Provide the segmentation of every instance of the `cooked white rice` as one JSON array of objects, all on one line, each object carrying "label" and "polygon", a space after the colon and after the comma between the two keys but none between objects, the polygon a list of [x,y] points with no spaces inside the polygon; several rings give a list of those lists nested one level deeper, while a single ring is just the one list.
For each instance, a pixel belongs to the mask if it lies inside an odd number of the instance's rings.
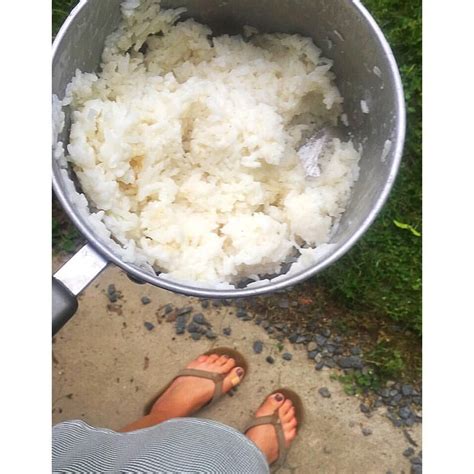
[{"label": "cooked white rice", "polygon": [[319,177],[307,178],[297,152],[300,146],[324,124],[335,124],[342,113],[342,97],[334,84],[330,61],[322,57],[311,39],[296,35],[260,34],[251,28],[245,28],[245,36],[212,36],[209,28],[192,20],[175,23],[184,9],[162,11],[157,0],[127,0],[122,5],[123,20],[119,29],[106,40],[101,73],[95,74],[76,72],[62,103],[72,107],[72,123],[67,154],[92,209],[90,218],[96,227],[103,225],[126,251],[125,260],[140,264],[145,260],[169,279],[215,285],[237,282],[241,278],[280,272],[283,262],[299,252],[303,255],[294,266],[294,271],[310,265],[328,242],[334,224],[345,210],[353,183],[357,179],[359,154],[351,143],[332,139],[318,162]]}]

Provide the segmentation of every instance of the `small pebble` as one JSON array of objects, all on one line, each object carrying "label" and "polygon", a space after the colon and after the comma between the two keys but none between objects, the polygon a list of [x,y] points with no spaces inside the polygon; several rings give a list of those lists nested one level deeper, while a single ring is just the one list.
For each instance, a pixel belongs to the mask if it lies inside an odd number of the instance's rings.
[{"label": "small pebble", "polygon": [[192,306],[188,306],[190,307],[184,307],[178,310],[177,314],[178,316],[182,316],[187,314],[191,312],[192,312],[193,309]]},{"label": "small pebble", "polygon": [[221,306],[221,302],[220,300],[216,300],[216,299],[212,301],[212,305],[215,307],[219,307]]},{"label": "small pebble", "polygon": [[199,313],[193,316],[193,322],[203,325],[207,325],[209,324],[202,313]]},{"label": "small pebble", "polygon": [[192,339],[196,341],[201,339],[202,335],[199,333],[192,333],[191,335]]},{"label": "small pebble", "polygon": [[205,334],[208,339],[216,339],[217,337],[217,336],[213,331],[209,329]]},{"label": "small pebble", "polygon": [[361,349],[358,347],[354,347],[350,349],[352,350],[351,351],[352,355],[356,355],[356,356],[361,354]]},{"label": "small pebble", "polygon": [[223,334],[226,336],[230,336],[232,332],[232,329],[229,327],[223,329]]},{"label": "small pebble", "polygon": [[400,407],[399,413],[400,417],[404,419],[409,419],[412,414],[411,410],[407,407],[402,407],[401,409]]},{"label": "small pebble", "polygon": [[208,300],[205,300],[201,301],[201,306],[203,309],[207,309],[209,306],[209,302]]},{"label": "small pebble", "polygon": [[307,353],[308,357],[308,359],[312,360],[316,359],[315,358],[318,354],[318,352],[316,351],[312,351]]},{"label": "small pebble", "polygon": [[222,299],[221,302],[223,306],[230,306],[231,304],[231,300],[227,299]]},{"label": "small pebble", "polygon": [[173,306],[171,304],[167,304],[164,308],[164,313],[165,315],[171,313],[173,310]]},{"label": "small pebble", "polygon": [[300,344],[306,342],[307,337],[303,335],[301,335],[297,337],[295,342],[296,344]]},{"label": "small pebble", "polygon": [[412,385],[408,384],[403,384],[401,388],[401,393],[402,391],[403,396],[409,396],[413,394],[413,389]]},{"label": "small pebble", "polygon": [[417,457],[413,457],[410,459],[410,463],[412,464],[416,464],[420,465],[422,464],[422,460],[421,458],[416,456]]},{"label": "small pebble", "polygon": [[422,474],[422,465],[415,464],[411,466],[410,474]]},{"label": "small pebble", "polygon": [[321,332],[324,337],[329,337],[331,334],[331,330],[330,332],[329,328],[323,328]]},{"label": "small pebble", "polygon": [[150,322],[144,322],[144,324],[145,328],[149,331],[153,330],[155,326]]},{"label": "small pebble", "polygon": [[315,366],[315,370],[321,371],[324,366],[325,365],[323,361],[318,361],[320,362],[317,362]]},{"label": "small pebble", "polygon": [[268,364],[273,364],[275,360],[274,359],[272,356],[267,356],[266,358],[266,362],[270,363]]},{"label": "small pebble", "polygon": [[284,360],[291,361],[293,356],[292,355],[292,354],[287,352],[282,354],[282,357]]},{"label": "small pebble", "polygon": [[408,457],[406,458],[413,456],[415,452],[413,448],[411,447],[407,447],[403,452],[403,456]]},{"label": "small pebble", "polygon": [[247,312],[243,308],[239,307],[237,310],[236,315],[238,318],[242,318],[246,316],[247,316]]},{"label": "small pebble", "polygon": [[307,351],[310,352],[314,351],[316,350],[318,346],[316,342],[312,341],[313,342],[309,342],[307,346]]},{"label": "small pebble", "polygon": [[364,427],[363,429],[362,427],[362,433],[364,436],[368,436],[372,434],[374,432],[369,428]]},{"label": "small pebble", "polygon": [[361,412],[366,414],[370,412],[370,408],[366,405],[363,403],[361,403],[360,406],[360,410]]},{"label": "small pebble", "polygon": [[263,329],[267,329],[270,325],[270,322],[266,320],[263,320],[261,324],[261,326]]},{"label": "small pebble", "polygon": [[190,333],[200,333],[200,327],[196,323],[192,322],[187,326],[187,331]]},{"label": "small pebble", "polygon": [[315,337],[315,342],[320,346],[324,346],[326,344],[327,338],[321,335],[317,334]]},{"label": "small pebble", "polygon": [[362,369],[363,367],[363,363],[359,356],[350,356],[348,357],[343,357],[339,359],[338,363],[341,368],[347,368]]},{"label": "small pebble", "polygon": [[141,301],[143,305],[147,305],[147,304],[151,303],[151,299],[149,297],[145,296],[143,296],[142,298],[141,296]]},{"label": "small pebble", "polygon": [[299,336],[297,333],[295,333],[291,335],[290,334],[289,339],[288,337],[290,343],[296,343],[296,341]]},{"label": "small pebble", "polygon": [[253,343],[253,350],[256,354],[260,354],[263,350],[263,342],[259,340],[258,340]]},{"label": "small pebble", "polygon": [[107,290],[107,296],[110,302],[113,303],[117,302],[119,295],[116,290],[116,288],[114,284],[109,284]]},{"label": "small pebble", "polygon": [[330,398],[331,396],[331,394],[328,388],[327,387],[323,387],[318,390],[318,391],[320,395],[324,398]]}]

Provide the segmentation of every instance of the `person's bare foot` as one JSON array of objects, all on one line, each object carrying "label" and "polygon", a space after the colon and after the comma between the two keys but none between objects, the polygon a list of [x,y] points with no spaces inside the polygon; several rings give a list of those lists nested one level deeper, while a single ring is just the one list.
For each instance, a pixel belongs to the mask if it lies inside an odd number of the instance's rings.
[{"label": "person's bare foot", "polygon": [[[260,407],[257,411],[255,416],[258,417],[266,416],[278,412],[286,443],[287,449],[295,438],[297,433],[297,420],[295,414],[295,409],[290,399],[286,399],[282,394],[277,393],[269,396]],[[270,424],[266,424],[250,428],[245,434],[250,439],[257,445],[267,458],[270,465],[277,460],[279,456],[277,434],[274,426]]]},{"label": "person's bare foot", "polygon": [[[215,388],[215,384],[212,380],[191,376],[181,376],[176,378],[164,393],[155,401],[149,414],[140,420],[127,426],[120,431],[130,431],[154,425],[172,418],[189,416],[201,408],[213,398]],[[210,354],[212,355],[202,355],[188,364],[185,368],[195,369],[227,375],[223,380],[222,392],[226,393],[241,382],[245,374],[243,368],[237,367],[234,359],[224,355]]]}]

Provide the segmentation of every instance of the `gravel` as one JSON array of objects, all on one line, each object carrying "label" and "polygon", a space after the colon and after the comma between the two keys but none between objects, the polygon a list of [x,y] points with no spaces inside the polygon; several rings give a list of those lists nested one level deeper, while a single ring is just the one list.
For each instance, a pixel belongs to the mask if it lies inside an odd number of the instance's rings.
[{"label": "gravel", "polygon": [[331,394],[328,388],[327,387],[323,387],[318,390],[318,391],[320,395],[324,398],[330,398],[331,396]]},{"label": "gravel", "polygon": [[317,334],[314,339],[315,339],[315,342],[320,346],[324,346],[326,344],[327,338],[321,335]]},{"label": "gravel", "polygon": [[186,327],[187,317],[184,315],[180,315],[182,316],[177,316],[176,321],[176,327],[175,325],[176,330],[176,334],[183,334],[185,331]]},{"label": "gravel", "polygon": [[253,350],[256,354],[260,354],[263,350],[263,342],[259,340],[258,340],[253,343]]},{"label": "gravel", "polygon": [[366,414],[370,412],[370,408],[368,406],[363,403],[361,403],[359,407],[361,412],[365,414]]},{"label": "gravel", "polygon": [[401,407],[399,410],[399,416],[404,419],[407,419],[411,417],[412,415],[410,408],[406,407]]},{"label": "gravel", "polygon": [[308,359],[313,360],[314,360],[317,355],[318,355],[318,351],[312,351],[307,353],[308,357]]},{"label": "gravel", "polygon": [[227,328],[223,328],[223,334],[226,336],[230,336],[232,332],[232,329],[229,327],[225,327]]},{"label": "gravel", "polygon": [[201,302],[201,306],[204,310],[205,309],[209,308],[209,301],[207,300],[202,300]]},{"label": "gravel", "polygon": [[275,361],[275,359],[271,356],[267,356],[265,360],[270,364],[273,364]]},{"label": "gravel", "polygon": [[341,357],[338,362],[339,366],[342,368],[349,369],[347,368],[362,369],[363,367],[363,363],[360,357],[356,356],[351,356],[347,357]]},{"label": "gravel", "polygon": [[192,334],[193,333],[200,333],[200,326],[193,322],[190,322],[187,327],[187,331]]},{"label": "gravel", "polygon": [[192,333],[191,336],[193,340],[197,341],[201,339],[202,335],[199,333]]},{"label": "gravel", "polygon": [[416,456],[417,457],[413,457],[410,459],[410,463],[413,465],[414,464],[421,465],[422,463],[422,459],[420,457]]},{"label": "gravel", "polygon": [[316,350],[318,346],[316,342],[314,341],[310,341],[307,346],[307,350],[308,352],[312,352]]},{"label": "gravel", "polygon": [[372,429],[364,427],[363,427],[361,431],[364,436],[368,436],[372,434],[373,433]]},{"label": "gravel", "polygon": [[207,330],[205,334],[208,339],[216,339],[217,337],[217,336],[213,331],[209,329],[210,330]]},{"label": "gravel", "polygon": [[407,457],[408,458],[414,455],[415,452],[413,448],[411,447],[407,447],[403,452],[403,456]]},{"label": "gravel", "polygon": [[154,324],[153,324],[150,322],[144,322],[144,324],[145,328],[149,331],[153,330],[155,328]]},{"label": "gravel", "polygon": [[120,296],[119,291],[118,293],[114,284],[109,284],[107,290],[107,296],[110,302],[113,303],[117,302]]},{"label": "gravel", "polygon": [[173,310],[173,306],[171,304],[167,304],[166,306],[165,304],[164,310],[164,314],[166,315],[172,312]]},{"label": "gravel", "polygon": [[186,315],[191,312],[192,312],[193,308],[192,306],[190,306],[181,308],[177,311],[177,315],[180,316]]},{"label": "gravel", "polygon": [[141,301],[143,305],[147,305],[151,303],[151,299],[150,298],[146,296],[142,296],[141,299]]},{"label": "gravel", "polygon": [[202,313],[198,313],[193,316],[193,322],[203,325],[209,325],[209,323],[206,319]]},{"label": "gravel", "polygon": [[287,361],[291,361],[293,357],[291,353],[286,352],[282,354],[282,358]]},{"label": "gravel", "polygon": [[402,384],[401,391],[403,396],[409,396],[413,394],[413,389],[412,385],[408,384],[404,384],[403,386]]},{"label": "gravel", "polygon": [[322,370],[322,369],[324,366],[325,365],[323,361],[318,361],[320,362],[317,362],[315,366],[315,370]]}]

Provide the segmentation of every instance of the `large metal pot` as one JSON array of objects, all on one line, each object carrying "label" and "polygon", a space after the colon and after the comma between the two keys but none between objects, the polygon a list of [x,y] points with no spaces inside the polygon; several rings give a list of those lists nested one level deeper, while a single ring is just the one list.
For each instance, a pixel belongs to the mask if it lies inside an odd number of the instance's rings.
[{"label": "large metal pot", "polygon": [[[243,25],[253,25],[263,32],[297,33],[312,37],[326,57],[333,59],[338,86],[345,100],[344,105],[350,126],[340,132],[351,136],[356,143],[363,145],[363,154],[360,164],[360,176],[353,190],[350,203],[331,242],[335,244],[330,252],[318,263],[303,272],[260,287],[229,290],[213,290],[176,283],[148,273],[133,265],[123,262],[94,232],[88,223],[79,215],[65,191],[65,186],[57,164],[53,158],[53,182],[54,192],[71,219],[90,243],[57,272],[53,280],[53,331],[58,330],[74,312],[77,305],[74,297],[110,262],[117,264],[134,279],[187,295],[215,298],[243,297],[271,292],[300,282],[318,273],[346,253],[370,226],[386,200],[397,173],[402,153],[405,129],[405,108],[401,80],[393,54],[379,27],[358,0],[162,0],[163,8],[187,7],[187,15],[212,27],[216,34],[240,32]],[[90,72],[98,70],[105,37],[116,28],[120,18],[120,0],[82,0],[67,19],[54,41],[53,50],[53,93],[61,98],[76,69]],[[68,121],[66,116],[66,126],[60,138],[67,145]]]}]

